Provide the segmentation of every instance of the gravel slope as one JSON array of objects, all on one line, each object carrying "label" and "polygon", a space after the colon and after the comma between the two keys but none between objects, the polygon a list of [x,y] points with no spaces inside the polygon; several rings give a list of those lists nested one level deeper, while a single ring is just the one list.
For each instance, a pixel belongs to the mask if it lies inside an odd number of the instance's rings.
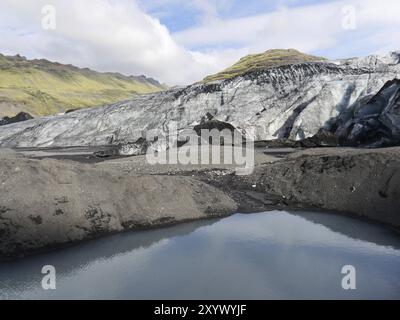
[{"label": "gravel slope", "polygon": [[151,166],[146,164],[143,157],[134,157],[89,164],[71,160],[33,159],[9,150],[0,149],[0,259],[17,257],[121,231],[161,226],[184,221],[228,215],[238,211],[245,212],[265,211],[269,209],[293,209],[302,208],[328,210],[357,216],[386,224],[400,231],[400,148],[368,150],[337,148],[309,149],[288,154],[283,158],[266,155],[258,149],[256,157],[256,166],[252,175],[238,177],[232,167],[187,167]]}]

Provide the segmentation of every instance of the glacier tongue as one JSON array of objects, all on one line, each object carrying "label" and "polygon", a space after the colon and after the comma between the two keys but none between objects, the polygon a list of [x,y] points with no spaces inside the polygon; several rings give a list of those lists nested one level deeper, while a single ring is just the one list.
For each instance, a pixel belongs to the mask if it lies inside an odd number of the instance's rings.
[{"label": "glacier tongue", "polygon": [[248,132],[250,128],[254,128],[253,140],[269,140],[279,138],[287,138],[299,140],[315,135],[321,128],[331,129],[337,119],[351,114],[372,97],[389,81],[400,77],[400,52],[394,52],[384,57],[375,56],[323,62],[314,62],[271,68],[266,70],[253,72],[232,79],[208,83],[201,83],[182,88],[177,88],[158,93],[139,96],[127,101],[93,109],[85,109],[66,114],[36,119],[0,127],[0,147],[42,147],[95,146],[134,142],[142,138],[144,133],[151,129],[162,135],[166,136],[169,125],[176,124],[179,130],[192,128],[200,123],[208,113],[216,120],[225,122],[244,132]]}]

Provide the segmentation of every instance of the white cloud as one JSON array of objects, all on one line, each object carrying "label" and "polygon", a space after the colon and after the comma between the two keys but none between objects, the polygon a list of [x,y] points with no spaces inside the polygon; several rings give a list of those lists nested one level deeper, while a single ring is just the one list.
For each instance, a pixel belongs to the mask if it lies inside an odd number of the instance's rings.
[{"label": "white cloud", "polygon": [[[357,43],[363,43],[366,36],[370,41],[371,51],[365,53],[372,52],[377,45],[392,49],[400,49],[400,42],[393,30],[400,30],[400,0],[382,0],[378,2],[374,0],[359,0],[351,1],[345,0],[288,9],[284,5],[274,12],[253,16],[228,20],[214,20],[213,22],[175,33],[174,37],[178,43],[186,47],[204,48],[223,45],[228,46],[245,47],[252,52],[262,51],[271,48],[294,48],[308,52],[313,52],[331,49],[334,57],[336,52],[351,52],[356,50]],[[343,29],[342,22],[344,18],[342,11],[343,7],[350,5],[355,7],[357,28],[353,30]]]},{"label": "white cloud", "polygon": [[[173,34],[155,18],[147,14],[132,0],[93,0],[89,1],[75,0],[41,0],[33,1],[11,0],[2,0],[0,4],[0,52],[11,54],[19,53],[32,58],[46,58],[102,71],[117,71],[127,74],[144,74],[170,84],[184,84],[199,80],[230,65],[245,54],[263,51],[269,48],[294,48],[311,53],[325,53],[330,57],[364,54],[400,49],[399,35],[400,25],[400,2],[396,0],[349,0],[292,8],[281,7],[274,12],[235,19],[221,19],[217,12],[224,6],[230,6],[230,0],[219,2],[212,0],[191,0],[190,5],[200,11],[203,18],[195,23],[196,27]],[[53,4],[57,10],[57,29],[53,31],[41,29],[41,7],[46,4]],[[356,8],[357,30],[344,30],[341,25],[342,19],[341,7],[351,4]],[[179,0],[166,0],[173,4],[179,4]]]},{"label": "white cloud", "polygon": [[[67,1],[39,1],[31,2],[2,0],[0,14],[1,35],[0,42],[0,51],[9,53],[13,52],[27,55],[31,57],[44,57],[81,66],[86,66],[105,71],[119,71],[127,74],[147,74],[170,84],[181,84],[200,79],[207,73],[216,70],[215,61],[209,63],[202,54],[192,52],[177,44],[165,26],[161,25],[159,21],[142,12],[134,2],[130,0],[109,1],[103,0],[81,1],[77,0]],[[41,29],[41,10],[42,6],[49,3],[55,6],[57,13],[57,27],[54,31]],[[12,25],[12,30],[6,28]]]}]

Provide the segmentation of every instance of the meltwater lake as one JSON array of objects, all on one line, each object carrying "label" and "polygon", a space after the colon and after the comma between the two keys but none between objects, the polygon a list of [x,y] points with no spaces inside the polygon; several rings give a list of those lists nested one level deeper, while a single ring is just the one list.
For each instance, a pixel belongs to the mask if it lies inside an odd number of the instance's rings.
[{"label": "meltwater lake", "polygon": [[[400,299],[400,235],[387,228],[344,216],[329,213],[272,211],[254,214],[237,214],[223,219],[192,222],[161,229],[131,232],[102,238],[71,247],[10,262],[0,263],[0,299],[362,299]],[[44,265],[53,265],[56,270],[56,290],[44,290],[41,285],[42,277],[41,270]],[[356,271],[356,290],[346,290],[342,289],[342,268],[346,265],[353,265]]]}]

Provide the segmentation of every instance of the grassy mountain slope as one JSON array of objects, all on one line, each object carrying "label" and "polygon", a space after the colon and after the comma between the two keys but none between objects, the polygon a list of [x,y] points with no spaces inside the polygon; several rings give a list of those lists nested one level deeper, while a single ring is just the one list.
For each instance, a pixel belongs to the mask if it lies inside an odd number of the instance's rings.
[{"label": "grassy mountain slope", "polygon": [[116,73],[102,73],[86,69],[82,69],[69,65],[65,65],[44,60],[28,60],[20,56],[5,56],[0,54],[0,116],[13,116],[21,111],[27,112],[35,116],[41,116],[58,113],[71,109],[90,107],[111,103],[126,99],[133,95],[154,92],[166,89],[163,85],[152,79],[141,76],[126,76]]},{"label": "grassy mountain slope", "polygon": [[237,63],[217,74],[206,77],[202,82],[209,82],[219,80],[228,79],[253,71],[279,66],[300,63],[304,62],[319,61],[325,60],[324,58],[305,54],[293,49],[272,49],[260,54],[254,54],[243,57]]}]

